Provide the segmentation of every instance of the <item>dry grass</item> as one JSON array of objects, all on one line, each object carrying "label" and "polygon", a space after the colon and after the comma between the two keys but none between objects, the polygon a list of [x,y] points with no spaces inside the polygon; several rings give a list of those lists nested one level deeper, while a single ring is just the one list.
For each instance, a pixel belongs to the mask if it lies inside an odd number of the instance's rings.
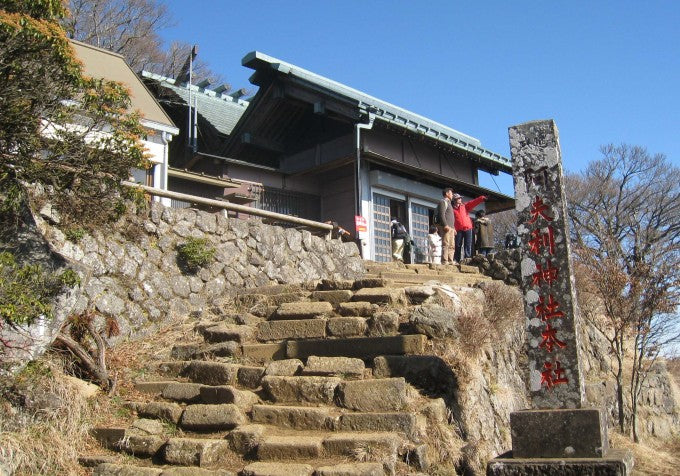
[{"label": "dry grass", "polygon": [[28,379],[24,383],[31,386],[30,391],[33,395],[48,395],[51,403],[45,408],[40,409],[17,406],[10,400],[3,399],[0,417],[0,463],[10,469],[11,474],[22,475],[48,474],[53,475],[81,475],[88,474],[79,465],[77,461],[80,452],[90,444],[88,435],[89,423],[93,417],[94,407],[68,382],[62,378],[63,374],[57,366],[49,363],[41,363],[41,368],[48,369],[37,376],[22,374],[21,378]]},{"label": "dry grass", "polygon": [[635,462],[634,464],[633,475],[642,476],[650,475],[659,476],[677,476],[680,465],[680,439],[676,439],[668,443],[661,443],[654,439],[651,439],[637,444],[632,442],[629,438],[618,433],[614,432],[611,436],[611,446],[615,448],[624,449],[630,449],[633,453]]}]

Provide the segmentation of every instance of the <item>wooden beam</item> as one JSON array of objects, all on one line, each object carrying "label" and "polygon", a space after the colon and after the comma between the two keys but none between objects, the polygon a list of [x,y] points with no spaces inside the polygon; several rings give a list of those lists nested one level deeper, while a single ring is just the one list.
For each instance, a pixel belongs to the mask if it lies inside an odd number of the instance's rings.
[{"label": "wooden beam", "polygon": [[251,145],[258,148],[279,153],[283,154],[285,152],[285,148],[283,144],[273,141],[256,136],[247,132],[242,134],[241,139],[242,143]]}]

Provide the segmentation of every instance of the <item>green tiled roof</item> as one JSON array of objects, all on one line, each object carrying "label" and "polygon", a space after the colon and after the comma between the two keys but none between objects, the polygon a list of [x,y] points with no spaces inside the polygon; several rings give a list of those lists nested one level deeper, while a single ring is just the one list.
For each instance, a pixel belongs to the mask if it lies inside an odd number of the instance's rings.
[{"label": "green tiled roof", "polygon": [[[234,98],[226,94],[222,94],[193,85],[192,84],[191,89],[192,100],[196,98],[198,113],[208,121],[221,133],[229,135],[245,110],[249,103],[243,100]],[[171,90],[187,104],[189,100],[189,89],[184,85],[176,87],[174,79],[168,78],[152,73],[144,71],[141,76],[158,81],[162,86]]]},{"label": "green tiled roof", "polygon": [[[347,86],[257,51],[253,51],[245,56],[242,60],[243,65],[258,71],[273,70],[281,74],[290,75],[325,89],[332,93],[340,95],[355,101],[360,111],[372,114],[378,119],[432,138],[436,140],[466,151],[478,157],[483,161],[487,161],[494,167],[510,173],[512,165],[511,160],[499,154],[484,148],[479,140],[456,130]],[[251,77],[251,82],[258,85],[259,77],[257,72]]]}]

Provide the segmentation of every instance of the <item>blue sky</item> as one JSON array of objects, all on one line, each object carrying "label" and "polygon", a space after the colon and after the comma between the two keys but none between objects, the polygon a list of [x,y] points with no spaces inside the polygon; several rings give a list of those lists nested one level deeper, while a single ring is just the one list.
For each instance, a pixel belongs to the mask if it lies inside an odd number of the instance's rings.
[{"label": "blue sky", "polygon": [[[599,146],[606,143],[644,145],[651,153],[665,153],[676,165],[680,160],[680,3],[674,0],[572,1],[567,2],[510,0],[478,1],[263,0],[244,2],[167,0],[167,5],[177,25],[160,32],[165,40],[199,44],[199,56],[235,88],[245,87],[255,91],[247,79],[253,71],[240,65],[244,54],[257,50],[342,83],[478,138],[484,147],[510,157],[507,127],[531,120],[554,118],[559,129],[564,169],[578,172],[591,160],[599,157]],[[494,182],[484,179],[484,185],[512,195],[512,179],[502,174]]]}]

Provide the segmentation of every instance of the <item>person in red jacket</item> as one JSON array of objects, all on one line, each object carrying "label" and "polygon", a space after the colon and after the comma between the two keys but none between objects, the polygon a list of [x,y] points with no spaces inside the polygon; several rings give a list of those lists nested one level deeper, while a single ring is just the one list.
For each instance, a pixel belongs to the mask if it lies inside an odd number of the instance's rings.
[{"label": "person in red jacket", "polygon": [[461,262],[461,245],[464,245],[464,257],[467,259],[472,257],[472,245],[473,223],[469,216],[469,212],[488,198],[485,196],[480,196],[464,204],[461,196],[457,193],[452,196],[453,203],[454,223],[454,227],[456,231],[455,240],[455,245],[454,262]]}]

